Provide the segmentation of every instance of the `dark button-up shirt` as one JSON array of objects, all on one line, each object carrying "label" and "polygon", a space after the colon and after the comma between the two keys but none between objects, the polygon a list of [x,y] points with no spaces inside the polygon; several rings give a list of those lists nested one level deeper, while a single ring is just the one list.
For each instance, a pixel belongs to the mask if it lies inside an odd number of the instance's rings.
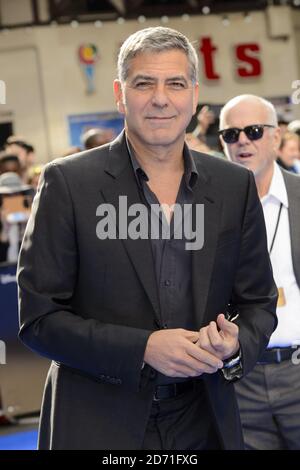
[{"label": "dark button-up shirt", "polygon": [[[185,245],[187,241],[182,230],[183,236],[179,239],[173,237],[176,232],[176,227],[174,215],[169,225],[162,211],[155,211],[150,218],[150,209],[160,204],[156,196],[151,190],[147,183],[149,179],[139,163],[129,142],[127,142],[129,153],[141,195],[148,209],[150,233],[154,223],[160,230],[159,237],[150,239],[156,275],[160,308],[160,327],[169,329],[180,328],[195,330],[195,320],[192,290],[192,260],[191,251],[186,249]],[[186,144],[183,151],[184,164],[184,172],[175,203],[181,205],[194,203],[193,188],[197,184],[198,176],[197,168]],[[179,378],[175,379],[158,373],[157,384],[173,383],[183,380]]]}]

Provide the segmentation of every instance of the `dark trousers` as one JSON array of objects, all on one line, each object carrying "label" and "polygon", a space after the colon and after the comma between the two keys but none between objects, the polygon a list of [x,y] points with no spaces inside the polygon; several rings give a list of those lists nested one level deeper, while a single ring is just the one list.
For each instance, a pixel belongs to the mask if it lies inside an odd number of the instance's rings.
[{"label": "dark trousers", "polygon": [[210,410],[201,382],[195,385],[194,389],[174,398],[153,402],[152,408],[145,435],[142,450],[194,450],[217,449],[221,448],[220,443],[215,431]]},{"label": "dark trousers", "polygon": [[290,359],[278,364],[256,365],[254,369],[243,379],[235,384],[242,424],[246,450],[263,450],[300,449],[300,365],[294,365]]}]

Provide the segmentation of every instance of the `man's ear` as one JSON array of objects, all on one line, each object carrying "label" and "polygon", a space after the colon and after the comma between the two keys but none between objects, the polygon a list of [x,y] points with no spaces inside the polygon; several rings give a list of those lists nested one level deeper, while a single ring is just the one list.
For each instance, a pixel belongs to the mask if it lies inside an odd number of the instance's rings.
[{"label": "man's ear", "polygon": [[222,136],[223,135],[219,135],[219,138],[223,152],[225,156],[228,159],[226,160],[232,161],[227,145],[224,140]]},{"label": "man's ear", "polygon": [[113,85],[115,99],[117,106],[118,110],[121,114],[125,114],[125,109],[123,99],[123,94],[122,85],[120,81],[121,80],[115,79]]},{"label": "man's ear", "polygon": [[274,130],[274,136],[273,134],[274,142],[274,149],[276,153],[279,152],[279,148],[281,143],[282,136],[281,129],[278,127],[277,126]]},{"label": "man's ear", "polygon": [[193,114],[195,114],[197,110],[198,101],[199,97],[199,84],[197,81],[194,86],[193,99]]},{"label": "man's ear", "polygon": [[225,153],[225,143],[223,139],[222,135],[219,135],[219,138],[221,145],[222,148],[224,153]]}]

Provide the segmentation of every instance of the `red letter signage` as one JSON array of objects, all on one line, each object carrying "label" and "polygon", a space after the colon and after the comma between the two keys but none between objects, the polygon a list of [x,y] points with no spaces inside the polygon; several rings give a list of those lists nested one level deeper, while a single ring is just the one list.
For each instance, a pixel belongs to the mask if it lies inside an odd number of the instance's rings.
[{"label": "red letter signage", "polygon": [[236,47],[236,56],[238,60],[246,63],[245,65],[241,65],[237,68],[237,72],[238,76],[243,78],[246,77],[257,77],[261,75],[262,71],[261,63],[259,59],[252,54],[260,51],[259,45],[255,43],[249,43],[247,44],[241,44]]},{"label": "red letter signage", "polygon": [[213,58],[213,54],[216,50],[217,52],[217,47],[213,45],[212,41],[210,37],[202,37],[201,46],[199,49],[203,56],[204,62],[204,69],[205,77],[209,80],[215,80],[220,78],[220,76],[215,72],[214,67]]}]

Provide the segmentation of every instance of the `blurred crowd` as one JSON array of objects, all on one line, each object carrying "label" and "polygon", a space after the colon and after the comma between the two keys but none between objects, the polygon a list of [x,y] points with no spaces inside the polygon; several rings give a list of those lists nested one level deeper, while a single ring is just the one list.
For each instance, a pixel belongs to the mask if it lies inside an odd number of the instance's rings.
[{"label": "blurred crowd", "polygon": [[[21,243],[30,212],[33,199],[37,190],[39,180],[44,166],[36,163],[37,159],[35,147],[24,138],[16,136],[10,136],[6,141],[4,145],[4,150],[0,152],[0,263],[16,263]],[[82,147],[70,147],[61,155],[64,157],[108,143],[115,138],[115,132],[111,129],[93,128],[86,131],[82,136]]]},{"label": "blurred crowd", "polygon": [[[22,238],[30,212],[31,205],[38,186],[39,179],[43,168],[42,164],[37,164],[37,159],[35,147],[25,139],[17,136],[10,136],[5,142],[3,151],[0,152],[0,263],[7,262],[16,262]],[[225,158],[220,143],[216,129],[218,128],[218,116],[207,106],[203,106],[198,113],[196,126],[194,130],[186,134],[186,141],[189,147],[200,152],[208,153],[216,157]],[[282,138],[277,160],[278,164],[285,169],[296,174],[300,174],[300,119],[289,123],[280,120],[280,125],[282,132]],[[94,128],[87,130],[82,136],[82,147],[72,147],[63,152],[64,157],[105,144],[113,140],[116,136],[112,129]]]}]

